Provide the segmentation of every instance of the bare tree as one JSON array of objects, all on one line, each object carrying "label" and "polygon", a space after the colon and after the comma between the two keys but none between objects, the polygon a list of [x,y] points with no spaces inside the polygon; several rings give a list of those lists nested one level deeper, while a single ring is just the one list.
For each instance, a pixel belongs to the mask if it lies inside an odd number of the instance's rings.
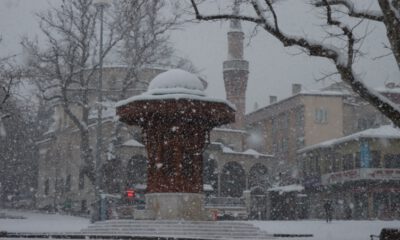
[{"label": "bare tree", "polygon": [[[357,25],[351,26],[334,16],[331,4],[329,0],[324,0],[318,1],[324,6],[327,28],[335,29],[336,33],[329,36],[346,41],[344,45],[336,46],[327,44],[322,41],[301,36],[294,36],[281,30],[279,23],[279,17],[275,9],[275,1],[269,0],[256,0],[240,1],[244,4],[250,5],[254,11],[253,15],[222,13],[207,15],[201,13],[198,4],[195,0],[191,0],[191,4],[195,13],[196,19],[205,21],[226,20],[234,19],[253,23],[262,28],[271,35],[282,43],[284,47],[298,47],[303,51],[310,56],[321,57],[330,60],[334,65],[342,80],[350,86],[355,93],[375,107],[383,114],[391,120],[395,125],[400,126],[400,108],[388,99],[372,89],[368,88],[354,71],[353,67],[355,58],[358,52],[357,47],[359,40],[354,33],[354,29]],[[399,9],[398,1],[393,1],[379,0],[383,12],[388,8],[395,8],[391,10]],[[383,14],[394,16],[398,19],[395,11]],[[399,32],[392,32],[397,37]],[[384,2],[390,5],[384,7]],[[344,3],[349,1],[340,1]]]},{"label": "bare tree", "polygon": [[351,0],[335,0],[321,1],[319,0],[314,3],[316,7],[326,7],[327,5],[331,5],[333,10],[333,6],[342,6],[346,7],[348,11],[347,14],[352,17],[375,21],[383,23],[386,29],[387,37],[391,46],[390,48],[397,62],[398,66],[400,70],[400,4],[400,0],[377,0],[381,11],[374,11],[367,9],[358,9],[355,5]]},{"label": "bare tree", "polygon": [[[0,59],[0,137],[4,137],[6,133],[6,130],[3,123],[3,119],[10,117],[11,113],[8,108],[6,104],[10,99],[12,95],[12,91],[14,86],[18,83],[22,75],[22,70],[13,62],[15,55],[11,55],[1,58]],[[0,40],[1,43],[1,37]]]},{"label": "bare tree", "polygon": [[[195,69],[189,60],[175,57],[175,51],[169,40],[169,35],[170,31],[178,29],[184,22],[180,11],[178,2],[174,3],[165,1],[151,0],[139,0],[135,1],[125,0],[115,2],[115,18],[118,25],[117,31],[123,36],[121,42],[117,45],[116,52],[117,58],[120,64],[126,67],[126,74],[122,77],[117,100],[121,100],[131,96],[127,94],[132,94],[130,90],[137,88],[138,84],[146,85],[147,81],[143,82],[142,75],[144,69],[150,67],[176,67],[185,68],[194,72]],[[112,149],[121,144],[121,137],[120,132],[123,125],[117,121],[112,143],[114,146]],[[170,9],[177,9],[174,14],[163,14]],[[113,154],[108,156],[115,156]]]},{"label": "bare tree", "polygon": [[0,205],[7,204],[23,199],[28,200],[33,200],[37,181],[37,151],[35,142],[37,135],[36,115],[30,111],[31,107],[26,105],[14,97],[10,97],[4,108],[8,113],[8,117],[3,119],[2,123],[7,133],[4,137],[0,137],[0,165],[2,166],[0,170]]},{"label": "bare tree", "polygon": [[[35,79],[46,100],[61,107],[71,121],[79,129],[81,158],[85,164],[84,171],[91,181],[95,180],[94,163],[92,148],[89,142],[90,134],[88,127],[90,119],[90,115],[97,111],[96,105],[93,100],[97,90],[95,86],[99,71],[98,42],[96,30],[98,13],[91,0],[63,0],[61,7],[53,7],[46,12],[38,14],[41,29],[46,39],[46,45],[43,51],[38,42],[26,39],[23,40],[23,45],[30,56],[29,64],[29,72]],[[168,41],[169,37],[167,32],[178,26],[180,15],[176,14],[169,18],[163,13],[167,2],[154,0],[141,0],[137,1],[121,0],[114,2],[105,15],[105,25],[106,41],[103,45],[102,59],[111,60],[126,67],[127,71],[118,87],[118,95],[112,99],[104,99],[113,101],[126,98],[128,93],[140,80],[140,73],[146,66],[168,62],[173,54],[173,49]],[[120,143],[119,134],[120,127],[117,123],[116,133],[112,136],[114,140],[112,149]],[[104,103],[97,103],[98,106]]]},{"label": "bare tree", "polygon": [[[95,178],[92,150],[89,141],[89,111],[95,107],[90,99],[95,92],[95,83],[99,63],[97,51],[98,43],[96,30],[98,11],[93,5],[91,0],[63,0],[61,6],[53,7],[48,11],[37,14],[40,21],[40,28],[46,39],[46,45],[44,50],[41,49],[38,42],[25,39],[22,41],[26,51],[30,54],[29,69],[30,75],[36,79],[37,84],[42,92],[44,99],[60,106],[80,132],[80,146],[81,158],[84,162],[85,173],[92,182]],[[104,58],[122,37],[115,33],[115,27],[109,21],[107,31],[107,39],[104,45],[104,51],[100,58]]]}]

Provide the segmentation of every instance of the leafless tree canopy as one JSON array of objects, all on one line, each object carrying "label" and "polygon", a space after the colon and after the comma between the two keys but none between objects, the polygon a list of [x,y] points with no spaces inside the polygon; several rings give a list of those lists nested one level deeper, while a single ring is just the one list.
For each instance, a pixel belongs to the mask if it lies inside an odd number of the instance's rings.
[{"label": "leafless tree canopy", "polygon": [[132,87],[139,79],[140,70],[150,65],[168,63],[173,55],[173,49],[169,43],[168,31],[179,26],[180,13],[170,18],[166,18],[162,12],[166,6],[166,1],[146,0],[133,1],[127,0],[116,1],[104,12],[104,39],[102,56],[99,56],[99,10],[93,4],[93,0],[63,0],[61,6],[36,14],[40,22],[40,27],[45,36],[46,41],[43,48],[43,43],[28,39],[22,40],[25,51],[29,53],[28,66],[30,76],[35,79],[45,99],[51,103],[60,106],[79,131],[81,156],[85,163],[85,173],[93,182],[95,178],[93,154],[89,141],[89,115],[96,107],[93,103],[93,97],[96,93],[96,85],[100,60],[104,58],[104,62],[111,61],[125,66],[127,70],[120,86],[118,99],[126,98],[126,90]]},{"label": "leafless tree canopy", "polygon": [[321,57],[329,60],[334,64],[337,71],[343,81],[351,86],[352,90],[375,107],[398,126],[400,126],[400,108],[380,94],[367,87],[354,71],[353,67],[355,58],[358,52],[357,45],[360,39],[355,36],[354,29],[358,25],[352,26],[349,25],[340,18],[335,17],[334,12],[334,7],[339,4],[346,6],[349,10],[349,15],[377,21],[383,21],[387,29],[387,35],[392,46],[392,50],[398,62],[399,48],[399,15],[400,4],[398,0],[378,0],[382,12],[379,13],[357,10],[350,1],[331,1],[327,0],[313,1],[316,9],[323,8],[325,9],[326,28],[334,28],[340,34],[335,34],[331,36],[337,39],[344,40],[346,44],[340,48],[312,39],[301,36],[294,36],[281,30],[279,23],[279,16],[275,10],[275,1],[267,0],[255,0],[241,1],[242,5],[250,7],[254,10],[254,15],[246,15],[226,13],[220,13],[208,15],[202,13],[198,1],[190,0],[197,20],[208,21],[236,19],[243,21],[251,22],[262,28],[282,43],[284,47],[298,47],[310,56]]},{"label": "leafless tree canopy", "polygon": [[[13,108],[8,103],[12,96],[12,92],[13,88],[19,81],[22,76],[22,70],[17,66],[13,60],[15,56],[11,55],[0,59],[0,138],[5,136],[6,132],[3,121],[7,118],[11,116],[12,112],[9,110]],[[0,42],[1,44],[1,37]]]}]

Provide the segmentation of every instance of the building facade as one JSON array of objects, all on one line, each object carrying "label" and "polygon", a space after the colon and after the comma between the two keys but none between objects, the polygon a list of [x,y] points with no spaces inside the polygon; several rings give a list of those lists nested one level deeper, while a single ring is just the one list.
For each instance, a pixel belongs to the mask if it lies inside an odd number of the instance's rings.
[{"label": "building facade", "polygon": [[324,217],[323,203],[328,200],[333,203],[335,218],[342,219],[400,219],[400,130],[390,125],[369,129],[340,138],[327,141],[298,150],[303,181],[308,201],[308,217],[313,218]]}]

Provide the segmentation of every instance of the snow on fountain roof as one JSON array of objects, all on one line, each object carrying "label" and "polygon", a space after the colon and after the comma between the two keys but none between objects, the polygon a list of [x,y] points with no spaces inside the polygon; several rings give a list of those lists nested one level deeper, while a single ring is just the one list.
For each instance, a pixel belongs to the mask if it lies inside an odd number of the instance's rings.
[{"label": "snow on fountain roof", "polygon": [[120,101],[115,105],[118,107],[136,101],[162,100],[177,99],[187,99],[204,101],[211,102],[215,102],[224,103],[233,109],[236,110],[235,106],[228,101],[222,99],[207,97],[204,91],[204,86],[200,78],[193,74],[183,70],[179,69],[172,69],[156,76],[150,83],[147,91],[140,95],[131,97],[125,100]]},{"label": "snow on fountain roof", "polygon": [[153,90],[164,89],[174,89],[179,88],[194,90],[204,91],[204,87],[200,79],[195,75],[186,71],[179,69],[172,69],[162,73],[156,76],[150,83],[148,89],[149,91]]}]

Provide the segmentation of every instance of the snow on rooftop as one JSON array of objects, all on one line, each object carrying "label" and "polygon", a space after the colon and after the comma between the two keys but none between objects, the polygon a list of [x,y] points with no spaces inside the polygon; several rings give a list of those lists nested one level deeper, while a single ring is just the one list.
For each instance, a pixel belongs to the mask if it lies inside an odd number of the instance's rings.
[{"label": "snow on rooftop", "polygon": [[297,94],[308,95],[315,95],[332,96],[340,96],[347,95],[350,93],[342,91],[326,90],[302,90]]},{"label": "snow on rooftop", "polygon": [[249,112],[245,115],[249,115],[258,112],[260,112],[272,106],[277,106],[283,102],[298,96],[317,96],[336,97],[341,97],[350,95],[350,94],[347,90],[340,91],[342,90],[306,90],[302,89],[301,91],[295,94],[289,96],[285,98],[279,100],[273,103],[269,103],[268,105]]},{"label": "snow on rooftop", "polygon": [[247,134],[249,133],[245,130],[238,129],[224,128],[214,128],[213,130],[218,131],[225,132],[238,133]]},{"label": "snow on rooftop", "polygon": [[400,87],[395,87],[391,88],[385,87],[379,87],[374,89],[377,91],[383,93],[393,93],[400,94]]},{"label": "snow on rooftop", "polygon": [[235,154],[248,155],[256,157],[256,158],[260,156],[267,157],[271,157],[272,155],[263,154],[256,151],[257,150],[249,149],[248,150],[241,152],[235,151],[228,147],[223,145],[222,143],[215,143],[213,144],[217,144],[221,145],[221,146],[223,153]]},{"label": "snow on rooftop", "polygon": [[385,125],[377,128],[373,128],[369,129],[359,132],[340,138],[333,139],[326,141],[313,145],[303,148],[298,151],[299,153],[319,148],[328,148],[341,143],[354,140],[358,140],[362,138],[376,138],[395,139],[399,138],[400,140],[400,129],[395,127],[391,125]]},{"label": "snow on rooftop", "polygon": [[247,150],[243,152],[243,153],[251,155],[258,155],[262,154],[253,149],[247,149]]},{"label": "snow on rooftop", "polygon": [[304,190],[304,186],[296,184],[292,184],[292,185],[281,186],[270,188],[266,191],[272,192],[270,191],[281,192],[300,192]]},{"label": "snow on rooftop", "polygon": [[136,140],[134,139],[130,139],[132,140],[129,140],[123,143],[122,145],[125,146],[140,147],[144,147],[144,145]]}]

